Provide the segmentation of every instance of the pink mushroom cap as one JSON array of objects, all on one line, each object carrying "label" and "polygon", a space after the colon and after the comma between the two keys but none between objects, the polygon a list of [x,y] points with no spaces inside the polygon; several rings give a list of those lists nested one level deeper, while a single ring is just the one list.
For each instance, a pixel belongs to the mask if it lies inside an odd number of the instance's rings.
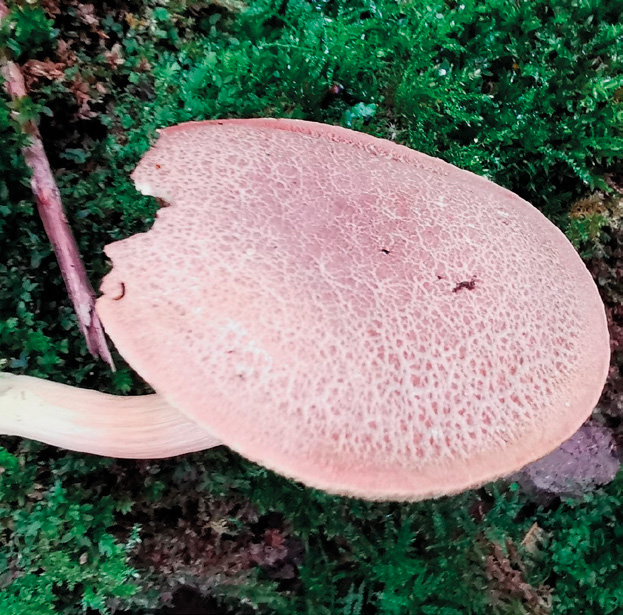
[{"label": "pink mushroom cap", "polygon": [[547,454],[572,435],[592,412],[605,382],[609,361],[609,341],[604,308],[589,272],[565,235],[534,207],[511,192],[483,178],[397,144],[338,127],[302,121],[257,119],[187,123],[164,130],[132,175],[138,190],[166,201],[150,231],[106,246],[114,267],[103,282],[97,309],[106,329],[125,358],[167,401],[240,454],[303,483],[332,492],[372,499],[418,499],[454,493],[506,475]]}]

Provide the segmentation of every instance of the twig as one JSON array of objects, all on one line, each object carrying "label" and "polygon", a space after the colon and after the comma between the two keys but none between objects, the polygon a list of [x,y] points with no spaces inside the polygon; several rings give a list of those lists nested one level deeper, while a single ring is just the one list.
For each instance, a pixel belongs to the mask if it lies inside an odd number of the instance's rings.
[{"label": "twig", "polygon": [[[39,131],[34,121],[27,121],[22,126],[22,130],[30,139],[30,143],[22,149],[26,163],[32,171],[31,186],[45,230],[54,249],[68,292],[76,313],[80,330],[86,341],[89,352],[95,357],[104,360],[114,372],[115,367],[105,337],[102,324],[95,310],[95,293],[89,281],[77,246],[63,209],[59,190],[52,173]],[[21,70],[6,54],[5,50],[0,50],[0,73],[4,79],[4,88],[15,102],[28,96]],[[0,0],[0,25],[9,12],[4,1]]]}]

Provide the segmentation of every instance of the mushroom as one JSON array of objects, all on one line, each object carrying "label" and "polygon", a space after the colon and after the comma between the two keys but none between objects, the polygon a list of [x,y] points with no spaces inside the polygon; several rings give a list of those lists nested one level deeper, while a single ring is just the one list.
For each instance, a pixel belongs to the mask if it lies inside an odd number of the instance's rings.
[{"label": "mushroom", "polygon": [[[347,129],[304,121],[256,119],[192,122],[165,129],[132,175],[138,190],[165,201],[151,230],[105,247],[114,268],[103,280],[96,308],[106,330],[125,359],[160,395],[145,398],[150,413],[176,426],[176,449],[196,450],[203,437],[217,439],[248,458],[313,487],[362,498],[415,500],[459,492],[511,473],[554,450],[584,424],[599,398],[609,367],[609,342],[604,308],[589,272],[562,232],[525,200],[485,179],[408,148]],[[144,410],[137,398],[126,405],[92,392],[83,394],[82,408],[92,405],[87,395],[107,414],[106,430],[115,432],[113,421]],[[156,435],[164,442],[167,426],[159,426]],[[63,404],[60,392],[52,404]]]}]

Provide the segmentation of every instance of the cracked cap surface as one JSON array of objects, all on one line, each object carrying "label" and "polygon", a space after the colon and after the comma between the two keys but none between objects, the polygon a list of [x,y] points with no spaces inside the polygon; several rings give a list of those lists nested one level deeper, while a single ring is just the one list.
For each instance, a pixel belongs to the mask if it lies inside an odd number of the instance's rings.
[{"label": "cracked cap surface", "polygon": [[167,400],[239,453],[281,473],[327,491],[373,499],[418,499],[457,492],[510,473],[551,451],[573,434],[591,413],[605,382],[609,359],[609,343],[604,308],[590,274],[563,233],[530,204],[488,180],[402,146],[342,128],[301,121],[260,119],[196,122],[165,129],[132,174],[138,190],[165,200],[151,231],[106,246],[114,268],[104,280],[97,309],[107,331],[127,361]]}]

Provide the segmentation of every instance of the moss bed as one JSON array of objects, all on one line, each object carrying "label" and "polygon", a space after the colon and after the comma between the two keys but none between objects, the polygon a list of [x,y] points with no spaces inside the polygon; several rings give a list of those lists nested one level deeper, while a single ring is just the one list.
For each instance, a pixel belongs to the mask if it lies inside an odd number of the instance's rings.
[{"label": "moss bed", "polygon": [[[387,0],[118,0],[88,3],[75,0],[9,1],[10,15],[0,32],[0,47],[22,65],[31,95],[16,108],[4,94],[0,102],[0,369],[123,394],[145,392],[148,388],[116,354],[117,373],[91,358],[81,337],[53,254],[36,213],[20,148],[19,121],[35,118],[38,124],[93,285],[108,271],[103,245],[150,227],[158,204],[136,193],[128,176],[161,127],[188,120],[262,116],[300,118],[341,125],[394,140],[490,178],[532,202],[566,233],[593,272],[607,307],[613,347],[612,371],[595,416],[620,443],[623,406],[623,233],[621,223],[623,180],[623,0],[485,0],[478,2]],[[122,461],[72,453],[15,438],[2,437],[0,451],[0,612],[4,615],[98,613],[417,615],[607,614],[623,612],[623,475],[589,493],[538,500],[508,480],[450,498],[414,504],[372,503],[330,496],[295,484],[222,449],[156,462]]]}]

